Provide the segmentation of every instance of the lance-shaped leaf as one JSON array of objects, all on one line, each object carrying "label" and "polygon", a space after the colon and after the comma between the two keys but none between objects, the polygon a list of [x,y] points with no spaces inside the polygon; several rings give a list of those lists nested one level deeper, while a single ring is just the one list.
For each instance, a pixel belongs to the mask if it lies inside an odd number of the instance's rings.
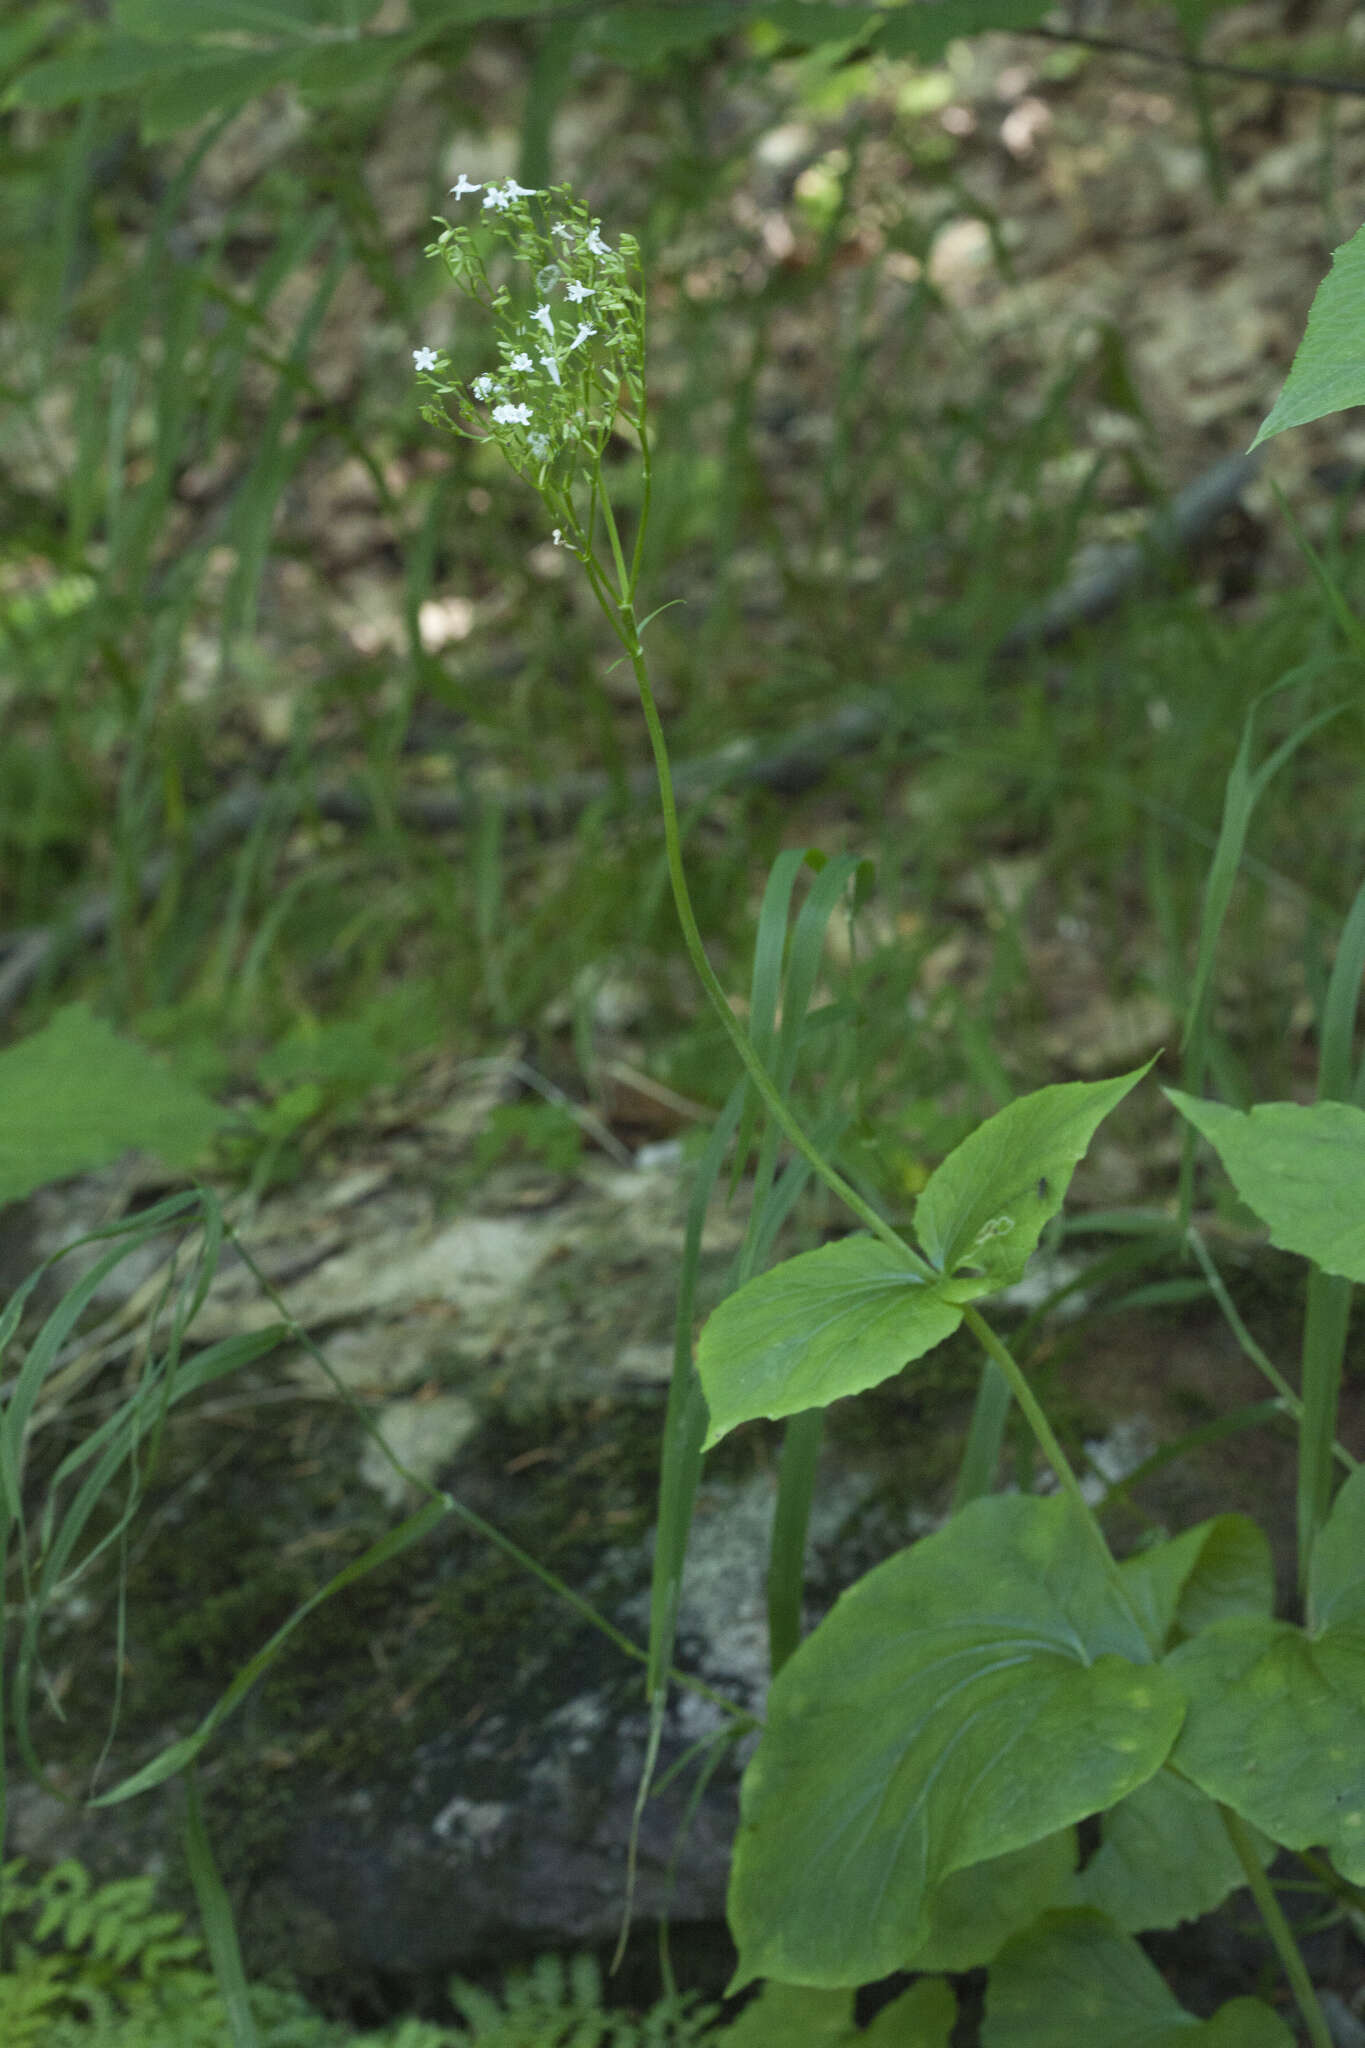
[{"label": "lance-shaped leaf", "polygon": [[1171,1102],[1215,1148],[1240,1197],[1267,1225],[1273,1245],[1311,1260],[1326,1272],[1365,1282],[1365,1110],[1344,1102],[1258,1104],[1246,1114],[1166,1088]]},{"label": "lance-shaped leaf", "polygon": [[1203,2022],[1182,2007],[1136,1942],[1096,1912],[1048,1912],[1035,1927],[1008,1944],[991,1971],[981,2048],[1060,2048],[1060,2044],[1093,2043],[1101,2048],[1293,2048],[1295,2036],[1268,2007],[1251,1997],[1232,2000]]},{"label": "lance-shaped leaf", "polygon": [[1346,243],[1332,252],[1332,269],[1319,286],[1308,316],[1307,328],[1282,391],[1251,444],[1253,448],[1286,429],[1314,421],[1336,411],[1365,402],[1365,356],[1360,340],[1365,302],[1365,229],[1361,229]]},{"label": "lance-shaped leaf", "polygon": [[1221,1620],[1171,1653],[1164,1665],[1186,1693],[1188,1712],[1172,1762],[1210,1797],[1226,1804],[1291,1850],[1324,1846],[1349,1882],[1365,1884],[1365,1468],[1358,1468],[1342,1488],[1313,1553],[1309,1590],[1310,1630],[1265,1618],[1236,1616]]},{"label": "lance-shaped leaf", "polygon": [[745,1419],[793,1415],[878,1384],[943,1341],[959,1325],[963,1303],[1018,1280],[1048,1219],[1061,1207],[1073,1171],[1098,1124],[1146,1071],[1145,1067],[1113,1081],[1052,1086],[1018,1101],[980,1127],[942,1163],[919,1198],[915,1222],[933,1274],[865,1234],[788,1261],[750,1282],[716,1310],[701,1335],[697,1364],[712,1419],[706,1449]]},{"label": "lance-shaped leaf", "polygon": [[1046,1223],[1061,1208],[1074,1170],[1099,1124],[1147,1071],[1147,1066],[1103,1082],[1055,1084],[1015,1101],[968,1136],[932,1175],[917,1201],[915,1228],[929,1265],[944,1276],[961,1272],[983,1278],[992,1292],[1019,1280]]},{"label": "lance-shaped leaf", "polygon": [[909,1261],[869,1235],[859,1234],[797,1257],[757,1277],[724,1301],[709,1319],[699,1339],[697,1363],[710,1414],[707,1449],[739,1423],[760,1416],[777,1418],[815,1408],[876,1385],[937,1345],[959,1325],[962,1309],[942,1296]]},{"label": "lance-shaped leaf", "polygon": [[931,1894],[952,1872],[1030,1846],[1125,1797],[1162,1765],[1180,1725],[1180,1690],[1151,1658],[1146,1639],[1087,1523],[1066,1498],[996,1496],[975,1501],[946,1527],[875,1569],[849,1591],[782,1668],[770,1692],[767,1724],[744,1780],[728,1911],[741,1957],[733,1989],[759,1975],[824,1986],[863,1984],[895,1970],[929,1934]]}]

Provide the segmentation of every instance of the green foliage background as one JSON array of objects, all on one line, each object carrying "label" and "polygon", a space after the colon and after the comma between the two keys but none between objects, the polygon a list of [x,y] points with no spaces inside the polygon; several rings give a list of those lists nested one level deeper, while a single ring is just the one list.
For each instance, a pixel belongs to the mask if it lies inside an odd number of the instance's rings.
[{"label": "green foliage background", "polygon": [[[485,64],[504,82],[490,127],[531,183],[557,172],[558,123],[582,100],[617,94],[638,153],[598,179],[641,236],[658,286],[658,556],[680,605],[653,628],[679,752],[786,733],[858,687],[886,701],[879,743],[836,781],[820,825],[879,862],[887,908],[793,1056],[793,1093],[838,1114],[840,1163],[889,1206],[906,1210],[965,1130],[1053,1072],[1049,975],[1029,918],[1086,924],[1114,1008],[1140,993],[1198,1015],[1216,1088],[1236,1105],[1295,1087],[1305,1008],[1321,1013],[1347,886],[1365,848],[1358,718],[1289,748],[1338,681],[1339,625],[1301,588],[1272,591],[1251,634],[1175,581],[1068,654],[1063,677],[1028,659],[1001,675],[990,656],[1023,607],[1054,586],[1116,465],[1148,500],[1173,487],[1123,336],[1111,330],[1016,400],[965,358],[947,408],[921,367],[962,346],[940,295],[902,280],[966,206],[1006,268],[1004,224],[965,194],[943,137],[906,116],[907,155],[930,204],[891,209],[877,264],[844,265],[856,241],[860,160],[876,133],[861,96],[929,106],[951,75],[953,38],[1040,21],[1035,0],[945,0],[931,7],[514,7],[254,1],[115,0],[108,13],[43,3],[0,20],[8,130],[0,146],[0,279],[9,308],[0,443],[0,923],[10,934],[0,973],[42,937],[0,1080],[34,1121],[0,1134],[0,1200],[135,1141],[178,1163],[200,1155],[253,1192],[318,1165],[437,1048],[478,1054],[516,1037],[573,1100],[595,1095],[602,992],[628,983],[654,1075],[714,1111],[727,1086],[716,1030],[670,972],[674,940],[653,815],[630,798],[640,730],[607,681],[595,623],[539,565],[536,512],[477,454],[464,469],[432,461],[411,398],[407,351],[447,316],[413,243],[396,243],[369,165],[388,121],[424,107],[480,145],[469,79]],[[160,1998],[187,2042],[214,2000],[194,1952],[139,1891],[66,1916],[35,1892],[48,1924],[0,1980],[14,2026],[144,2027]],[[729,789],[688,814],[701,917],[735,979],[748,952],[756,878],[805,821],[793,798]],[[1266,711],[1267,744],[1287,748],[1238,876],[1218,1007],[1193,948],[1229,753],[1251,697],[1293,665],[1294,683]],[[328,611],[312,498],[347,463],[365,480],[402,617],[398,642],[370,651]],[[760,139],[790,120],[827,140],[792,203],[802,255],[754,275],[732,217]],[[238,118],[272,103],[301,125],[246,189],[205,204],[202,173]],[[489,1124],[477,1164],[519,1149],[571,1173],[582,1131],[557,1110],[521,1102]],[[423,638],[423,609],[457,590],[511,628],[466,661]],[[544,844],[526,829],[522,793],[606,764],[575,822]],[[1134,429],[1129,452],[1066,466],[1097,398]],[[1361,596],[1344,503],[1321,552],[1344,606]],[[418,803],[425,766],[465,803],[459,833],[432,835]],[[107,1121],[66,1077],[122,1062],[124,1101]],[[776,403],[765,377],[795,330],[819,362]],[[267,1990],[257,2016],[284,2044],[323,2024]],[[339,373],[328,353],[349,304],[365,336]],[[1210,209],[1218,200],[1217,125],[1200,99]],[[1179,6],[1181,47],[1195,49],[1208,9]],[[1128,1149],[1145,1159],[1150,1109],[1124,1127]],[[1036,862],[1020,896],[999,879],[1021,854]],[[951,966],[964,925],[973,929],[972,977]],[[683,287],[712,260],[720,283],[693,296]]]}]

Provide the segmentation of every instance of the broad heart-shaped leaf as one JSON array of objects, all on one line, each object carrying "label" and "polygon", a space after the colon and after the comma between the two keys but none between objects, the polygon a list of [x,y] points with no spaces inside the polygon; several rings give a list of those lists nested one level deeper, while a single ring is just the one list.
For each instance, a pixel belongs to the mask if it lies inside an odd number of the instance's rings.
[{"label": "broad heart-shaped leaf", "polygon": [[769,1695],[767,1724],[745,1775],[729,1899],[730,1922],[741,1955],[732,1990],[761,1975],[818,1986],[858,1985],[896,1970],[928,1932],[930,1895],[951,1872],[1024,1848],[1122,1799],[1161,1767],[1180,1725],[1179,1689],[1151,1657],[1144,1637],[1094,1542],[1092,1530],[1067,1498],[995,1496],[974,1501],[945,1527],[875,1569],[849,1590],[782,1668]]},{"label": "broad heart-shaped leaf", "polygon": [[1215,1148],[1240,1197],[1267,1225],[1273,1245],[1311,1260],[1326,1272],[1365,1282],[1365,1110],[1344,1102],[1261,1104],[1244,1113],[1167,1088],[1165,1092],[1175,1106]]},{"label": "broad heart-shaped leaf", "polygon": [[981,2048],[1073,2048],[1073,2044],[1093,2044],[1093,2048],[1294,2048],[1294,2037],[1277,2015],[1258,2000],[1240,1997],[1224,2005],[1210,2020],[1200,2022],[1180,2005],[1136,1942],[1094,1911],[1047,1912],[1035,1926],[1009,1943],[990,1972]]},{"label": "broad heart-shaped leaf", "polygon": [[1313,1552],[1309,1589],[1310,1631],[1265,1618],[1234,1617],[1218,1622],[1171,1653],[1163,1666],[1184,1688],[1189,1708],[1172,1760],[1199,1787],[1289,1849],[1324,1846],[1348,1881],[1365,1884],[1365,1468],[1358,1468],[1341,1489]]},{"label": "broad heart-shaped leaf", "polygon": [[79,1003],[63,1008],[38,1032],[0,1053],[0,1203],[18,1198],[40,1185],[106,1163],[133,1146],[145,1150],[174,1165],[189,1165],[229,1116],[138,1045],[119,1037]]},{"label": "broad heart-shaped leaf", "polygon": [[697,1364],[710,1415],[707,1450],[739,1423],[761,1416],[777,1418],[818,1407],[878,1384],[941,1342],[958,1326],[963,1312],[886,1245],[868,1235],[858,1234],[792,1259],[750,1281],[721,1304],[706,1323],[698,1343]]},{"label": "broad heart-shaped leaf", "polygon": [[1331,271],[1319,286],[1308,316],[1307,328],[1282,391],[1251,444],[1252,448],[1286,429],[1308,423],[1336,411],[1365,402],[1365,353],[1360,345],[1365,318],[1365,231],[1362,227],[1350,241],[1333,251]]},{"label": "broad heart-shaped leaf", "polygon": [[1245,1516],[1230,1514],[1211,1519],[1178,1536],[1134,1554],[1120,1568],[1130,1599],[1139,1615],[1153,1653],[1160,1656],[1171,1644],[1173,1635],[1191,1636],[1217,1619],[1240,1613],[1268,1616],[1274,1607],[1274,1575],[1268,1542],[1258,1525]]},{"label": "broad heart-shaped leaf", "polygon": [[935,1171],[916,1201],[915,1229],[927,1260],[936,1272],[950,1276],[961,1270],[984,1277],[990,1291],[1011,1285],[1021,1277],[1045,1224],[1061,1207],[1075,1166],[1083,1156],[1098,1125],[1149,1069],[1145,1066],[1113,1080],[1052,1085],[1013,1102],[968,1136]]},{"label": "broad heart-shaped leaf", "polygon": [[989,1963],[1007,1940],[1031,1922],[1046,1905],[1072,1903],[1071,1887],[1076,1877],[1077,1841],[1075,1829],[1069,1827],[1017,1851],[951,1873],[929,1897],[927,1935],[903,1960],[903,1967],[916,1971],[963,1972]]},{"label": "broad heart-shaped leaf", "polygon": [[[1102,1817],[1100,1846],[1072,1883],[1069,1902],[1099,1909],[1128,1932],[1170,1928],[1212,1911],[1246,1879],[1217,1807],[1195,1787],[1164,1768]],[[1266,1842],[1262,1861],[1270,1861],[1276,1847]]]},{"label": "broad heart-shaped leaf", "polygon": [[1198,1786],[1290,1849],[1326,1847],[1342,1874],[1355,1884],[1365,1883],[1365,1626],[1357,1621],[1312,1639],[1285,1622],[1236,1619],[1219,1623],[1170,1654],[1164,1666],[1185,1690],[1188,1714],[1172,1760]]}]

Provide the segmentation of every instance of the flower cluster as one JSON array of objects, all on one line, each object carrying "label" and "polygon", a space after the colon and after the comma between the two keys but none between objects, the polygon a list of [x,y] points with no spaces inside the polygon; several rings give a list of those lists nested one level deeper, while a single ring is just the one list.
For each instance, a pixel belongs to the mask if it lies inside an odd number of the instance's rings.
[{"label": "flower cluster", "polygon": [[450,193],[458,202],[480,201],[471,221],[441,222],[442,232],[425,253],[443,260],[456,287],[493,314],[499,363],[465,386],[451,381],[445,353],[427,346],[413,351],[415,370],[437,398],[454,404],[423,406],[424,418],[472,438],[494,438],[518,473],[528,476],[571,523],[572,486],[578,477],[593,483],[612,426],[621,412],[644,430],[644,304],[637,243],[625,234],[612,246],[567,185],[538,192],[510,180],[480,186],[462,173]]}]

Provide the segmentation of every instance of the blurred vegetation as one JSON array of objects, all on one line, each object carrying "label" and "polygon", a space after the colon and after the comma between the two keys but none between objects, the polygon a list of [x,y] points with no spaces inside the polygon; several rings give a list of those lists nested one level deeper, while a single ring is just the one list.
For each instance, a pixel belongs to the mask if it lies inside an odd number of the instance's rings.
[{"label": "blurred vegetation", "polygon": [[[852,695],[882,692],[893,707],[882,738],[802,798],[731,787],[696,803],[687,824],[701,921],[738,986],[760,873],[783,841],[872,853],[881,891],[839,979],[839,1028],[856,1028],[859,1129],[913,1180],[977,1115],[1071,1063],[1105,1003],[1182,1002],[1205,862],[1232,740],[1253,692],[1326,644],[1330,630],[1305,589],[1265,593],[1250,626],[1177,574],[1057,656],[993,663],[999,640],[1052,587],[1116,472],[1150,501],[1174,487],[1118,333],[1096,333],[1043,375],[973,360],[928,261],[939,232],[974,209],[935,111],[953,84],[951,51],[936,71],[830,43],[800,51],[763,24],[613,56],[607,37],[525,19],[438,35],[440,7],[391,7],[314,67],[192,73],[151,0],[119,17],[149,33],[162,98],[85,91],[113,33],[60,6],[27,14],[0,41],[16,105],[0,143],[5,416],[0,443],[0,932],[52,931],[43,969],[2,1028],[26,1031],[74,992],[244,1109],[275,1173],[286,1172],[438,1044],[474,1053],[517,1036],[552,1080],[591,1100],[605,987],[627,985],[651,1074],[706,1106],[726,1085],[715,1031],[679,975],[654,815],[626,794],[643,735],[589,604],[538,531],[536,503],[477,450],[437,448],[417,416],[408,349],[437,338],[474,371],[480,338],[461,329],[421,246],[452,169],[496,161],[580,177],[593,207],[641,234],[649,261],[659,486],[653,552],[654,655],[679,758],[742,736],[779,738]],[[1269,797],[1238,923],[1218,1056],[1233,1099],[1291,1087],[1304,1004],[1360,848],[1357,728],[1305,749]],[[603,793],[560,826],[517,819],[518,792],[605,766]],[[1061,929],[1088,955],[1091,1018],[1059,1028],[1051,938]],[[468,821],[455,833],[422,830],[404,804],[415,790],[459,795]],[[1106,454],[1087,433],[1096,406],[1127,419],[1127,440]],[[103,896],[108,935],[93,945],[73,927]],[[992,261],[1008,264],[1000,221],[986,219]],[[249,806],[249,830],[224,817],[226,793]],[[1359,572],[1343,545],[1333,566],[1350,591]],[[1276,714],[1290,730],[1310,688]]]}]

